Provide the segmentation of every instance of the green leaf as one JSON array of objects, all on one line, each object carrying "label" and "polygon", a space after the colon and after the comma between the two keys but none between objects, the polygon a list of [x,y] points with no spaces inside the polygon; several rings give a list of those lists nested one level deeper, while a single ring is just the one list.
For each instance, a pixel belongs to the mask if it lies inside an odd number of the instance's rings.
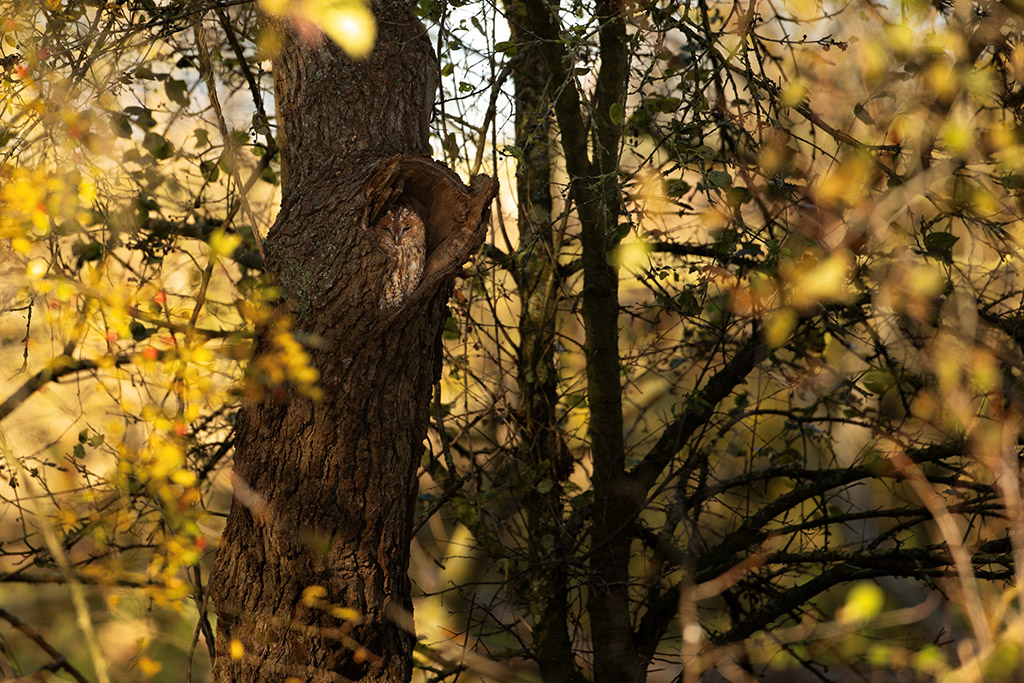
[{"label": "green leaf", "polygon": [[592,489],[584,492],[570,499],[568,504],[575,510],[581,510],[586,508],[593,504],[593,492]]},{"label": "green leaf", "polygon": [[209,146],[209,134],[207,130],[203,128],[196,128],[194,131],[194,135],[196,139],[196,146],[197,148]]},{"label": "green leaf", "polygon": [[119,137],[126,138],[130,138],[132,133],[131,123],[127,116],[122,113],[113,113],[110,117],[110,124],[112,132]]},{"label": "green leaf", "polygon": [[644,105],[655,111],[662,113],[669,114],[677,111],[681,103],[680,99],[676,97],[654,95],[644,98]]},{"label": "green leaf", "polygon": [[854,110],[855,116],[863,122],[869,125],[875,125],[875,122],[868,112],[864,108],[860,103],[854,105]]},{"label": "green leaf", "polygon": [[168,79],[165,83],[165,91],[169,99],[183,107],[187,107],[190,101],[186,92],[187,86],[184,81],[175,79]]},{"label": "green leaf", "polygon": [[629,234],[631,227],[627,222],[619,225],[614,229],[609,237],[608,246],[611,247],[618,244],[625,236]]},{"label": "green leaf", "polygon": [[701,307],[699,302],[693,293],[688,290],[682,290],[676,298],[678,304],[687,315],[698,315],[701,311]]},{"label": "green leaf", "polygon": [[148,108],[135,106],[129,106],[124,109],[124,114],[134,119],[137,125],[144,130],[148,130],[157,124],[152,116],[152,112]]},{"label": "green leaf", "polygon": [[1024,185],[1024,176],[1016,174],[1010,174],[997,179],[1005,188],[1012,190],[1021,189]]},{"label": "green leaf", "polygon": [[960,238],[948,232],[931,232],[924,236],[924,242],[926,249],[930,252],[948,252]]},{"label": "green leaf", "polygon": [[896,379],[892,373],[885,369],[874,369],[869,371],[863,376],[862,383],[867,390],[875,394],[883,394],[896,384]]},{"label": "green leaf", "polygon": [[83,444],[76,444],[73,448],[73,453],[76,458],[85,458],[85,450]]},{"label": "green leaf", "polygon": [[461,158],[461,149],[457,139],[455,133],[449,133],[444,142],[444,146],[450,158],[454,160],[457,160]]},{"label": "green leaf", "polygon": [[219,176],[220,170],[216,162],[205,160],[200,163],[200,172],[205,180],[212,182],[216,181]]},{"label": "green leaf", "polygon": [[683,179],[673,179],[668,181],[666,189],[667,195],[671,197],[682,197],[690,191],[691,185]]},{"label": "green leaf", "polygon": [[145,63],[135,69],[134,74],[133,74],[135,78],[147,80],[156,80],[159,76],[153,72],[151,66]]},{"label": "green leaf", "polygon": [[173,146],[162,136],[152,131],[148,131],[144,137],[142,145],[155,159],[165,159],[171,156],[174,151]]},{"label": "green leaf", "polygon": [[748,189],[744,187],[736,186],[728,189],[726,193],[726,203],[732,207],[737,207],[751,200],[752,196]]},{"label": "green leaf", "polygon": [[94,241],[85,242],[79,241],[72,245],[72,252],[77,258],[79,266],[84,262],[100,260],[104,251],[103,246],[100,242]]},{"label": "green leaf", "polygon": [[265,117],[258,112],[254,112],[252,118],[252,123],[254,131],[259,135],[266,137],[270,135],[270,129],[269,124]]},{"label": "green leaf", "polygon": [[445,322],[442,335],[444,339],[451,340],[457,340],[461,338],[458,321],[454,316],[449,316]]},{"label": "green leaf", "polygon": [[720,188],[729,188],[732,182],[732,177],[727,171],[712,171],[708,173],[708,178],[711,184]]},{"label": "green leaf", "polygon": [[141,323],[137,321],[132,321],[129,326],[129,330],[133,339],[138,342],[146,339],[153,334],[154,330],[147,328]]},{"label": "green leaf", "polygon": [[624,108],[620,103],[616,102],[611,105],[609,112],[609,117],[612,124],[616,126],[621,125],[624,120]]}]

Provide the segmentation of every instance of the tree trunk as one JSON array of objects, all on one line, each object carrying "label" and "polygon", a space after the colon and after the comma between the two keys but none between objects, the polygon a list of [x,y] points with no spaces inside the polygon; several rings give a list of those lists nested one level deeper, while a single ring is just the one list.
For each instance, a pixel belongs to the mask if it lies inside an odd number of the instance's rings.
[{"label": "tree trunk", "polygon": [[624,105],[629,59],[624,21],[618,4],[609,0],[598,0],[595,7],[601,28],[599,33],[601,64],[595,86],[592,127],[585,124],[572,68],[572,56],[562,41],[557,2],[525,0],[525,23],[540,39],[540,51],[558,93],[553,104],[580,226],[583,277],[582,314],[584,324],[588,406],[590,410],[589,432],[592,450],[594,503],[591,532],[589,613],[595,683],[640,683],[646,676],[633,639],[629,594],[629,563],[634,515],[642,498],[626,478],[618,340],[618,271],[607,258],[622,206],[617,174],[622,120],[611,113]]},{"label": "tree trunk", "polygon": [[515,3],[506,3],[512,39],[516,46],[511,65],[515,96],[516,146],[523,151],[517,165],[517,193],[519,240],[516,260],[516,282],[521,302],[517,372],[520,401],[518,458],[525,463],[524,470],[536,476],[546,475],[552,486],[538,487],[532,482],[525,488],[524,505],[528,531],[529,601],[532,618],[532,652],[545,683],[571,683],[584,680],[575,660],[569,629],[569,556],[572,538],[565,531],[563,519],[563,487],[572,473],[573,461],[560,433],[556,409],[559,401],[559,381],[554,355],[560,284],[557,274],[559,241],[555,237],[552,221],[551,171],[554,157],[548,113],[550,98],[547,88],[551,80],[532,32],[520,26],[521,12]]},{"label": "tree trunk", "polygon": [[[430,390],[439,366],[439,340],[452,278],[482,240],[487,209],[497,184],[481,175],[467,188],[452,172],[428,159],[428,122],[437,81],[437,63],[423,27],[403,1],[386,0],[373,4],[379,27],[378,44],[366,61],[350,61],[327,39],[313,43],[282,27],[283,49],[274,61],[278,117],[284,128],[283,161],[288,171],[280,213],[266,240],[266,265],[285,295],[287,312],[310,346],[311,363],[319,370],[323,400],[314,401],[288,390],[246,403],[239,415],[233,477],[235,497],[211,578],[210,593],[219,618],[213,681],[228,681],[400,681],[410,680],[413,642],[408,564],[417,470],[427,429]],[[397,309],[381,309],[380,296],[390,262],[371,227],[397,199],[420,214],[427,226],[427,262],[421,283]],[[268,331],[257,347],[274,344]]]}]

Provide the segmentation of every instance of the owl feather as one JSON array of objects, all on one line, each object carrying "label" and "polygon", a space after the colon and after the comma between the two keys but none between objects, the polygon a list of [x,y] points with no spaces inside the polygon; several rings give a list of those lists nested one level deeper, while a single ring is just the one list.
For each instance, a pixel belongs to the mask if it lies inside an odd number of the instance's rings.
[{"label": "owl feather", "polygon": [[380,299],[380,308],[385,309],[397,308],[412,292],[421,281],[424,267],[426,252],[426,231],[424,222],[416,212],[406,206],[395,206],[388,210],[382,218],[375,224],[374,229],[379,235],[381,246],[390,258],[389,272],[385,277]]}]

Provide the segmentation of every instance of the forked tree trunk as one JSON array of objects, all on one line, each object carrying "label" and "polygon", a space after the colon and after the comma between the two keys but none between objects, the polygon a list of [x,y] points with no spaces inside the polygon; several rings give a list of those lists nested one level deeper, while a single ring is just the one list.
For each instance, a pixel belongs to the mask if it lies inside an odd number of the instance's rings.
[{"label": "forked tree trunk", "polygon": [[[266,266],[284,292],[295,328],[313,341],[310,351],[325,397],[316,403],[292,392],[245,404],[239,416],[233,475],[235,497],[209,584],[218,618],[214,681],[374,681],[401,682],[410,679],[412,647],[410,585],[407,573],[418,465],[427,428],[430,389],[439,367],[440,335],[453,276],[482,241],[486,210],[496,190],[495,182],[480,175],[467,188],[452,172],[428,159],[428,122],[437,80],[437,63],[422,25],[401,0],[384,0],[373,5],[379,27],[378,44],[367,61],[350,61],[327,39],[314,44],[283,28],[284,47],[274,63],[278,116],[284,127],[283,157],[288,173],[280,213],[266,240]],[[396,199],[415,209],[426,221],[428,258],[423,281],[399,309],[382,310],[378,301],[389,261],[370,226]]]}]

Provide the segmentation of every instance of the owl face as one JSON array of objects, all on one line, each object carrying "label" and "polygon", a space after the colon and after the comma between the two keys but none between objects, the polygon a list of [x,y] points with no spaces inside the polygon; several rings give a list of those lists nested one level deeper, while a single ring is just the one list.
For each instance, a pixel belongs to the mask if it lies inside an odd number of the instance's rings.
[{"label": "owl face", "polygon": [[388,249],[398,249],[411,247],[418,248],[425,246],[425,226],[419,216],[413,211],[405,207],[393,207],[375,224],[375,229],[379,236],[382,246]]}]

